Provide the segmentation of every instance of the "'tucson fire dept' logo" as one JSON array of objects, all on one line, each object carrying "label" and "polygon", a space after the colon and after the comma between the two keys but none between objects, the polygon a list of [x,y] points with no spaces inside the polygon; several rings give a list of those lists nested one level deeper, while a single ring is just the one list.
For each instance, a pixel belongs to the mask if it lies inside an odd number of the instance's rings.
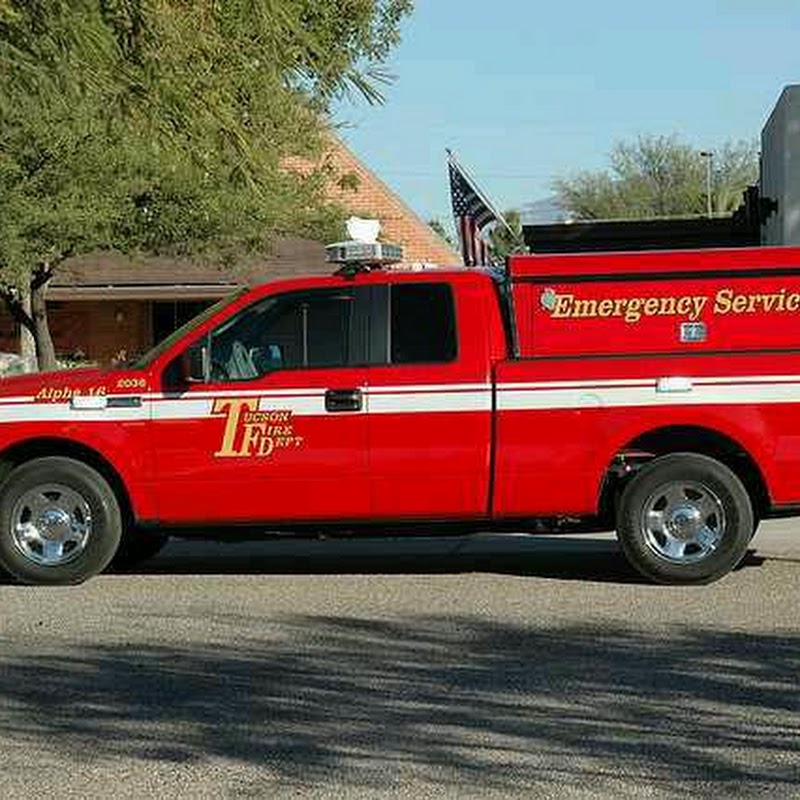
[{"label": "'tucson fire dept' logo", "polygon": [[292,410],[278,410],[258,411],[259,398],[216,398],[212,407],[212,416],[225,417],[225,424],[221,445],[218,451],[214,452],[214,457],[268,457],[279,450],[303,447],[304,437],[295,434],[293,414]]}]

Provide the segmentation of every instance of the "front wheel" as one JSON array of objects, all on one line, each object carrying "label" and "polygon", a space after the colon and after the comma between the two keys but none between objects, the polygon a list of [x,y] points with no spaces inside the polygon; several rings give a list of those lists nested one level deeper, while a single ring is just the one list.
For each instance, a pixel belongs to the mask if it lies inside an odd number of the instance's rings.
[{"label": "front wheel", "polygon": [[717,580],[734,568],[745,554],[754,530],[754,515],[751,500],[742,482],[728,467],[709,457],[688,453],[679,453],[659,457],[642,468],[625,489],[621,498],[617,521],[617,536],[626,558],[640,573],[656,582],[666,584],[702,584]]},{"label": "front wheel", "polygon": [[49,585],[80,583],[98,573],[110,562],[120,542],[122,526],[119,504],[110,486],[100,474],[82,462],[62,457],[46,457],[29,461],[13,470],[4,482],[0,496],[0,566],[23,583]]}]

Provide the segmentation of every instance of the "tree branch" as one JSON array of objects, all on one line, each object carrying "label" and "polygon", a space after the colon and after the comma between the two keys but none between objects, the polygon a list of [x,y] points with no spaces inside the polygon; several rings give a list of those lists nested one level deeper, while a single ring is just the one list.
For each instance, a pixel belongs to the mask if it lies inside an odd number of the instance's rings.
[{"label": "tree branch", "polygon": [[44,264],[37,267],[32,276],[30,284],[31,291],[35,291],[39,289],[47,283],[53,275],[55,264]]}]

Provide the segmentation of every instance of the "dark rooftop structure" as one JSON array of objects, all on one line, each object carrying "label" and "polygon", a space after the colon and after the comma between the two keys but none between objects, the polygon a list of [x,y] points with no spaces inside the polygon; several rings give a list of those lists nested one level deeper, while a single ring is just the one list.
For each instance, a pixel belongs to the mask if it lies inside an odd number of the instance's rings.
[{"label": "dark rooftop structure", "polygon": [[742,206],[733,214],[722,216],[632,220],[591,220],[546,224],[523,225],[523,233],[526,246],[534,253],[649,250],[654,249],[684,249],[756,246],[760,244],[761,224],[771,208],[759,198],[758,187],[751,187],[745,192]]}]

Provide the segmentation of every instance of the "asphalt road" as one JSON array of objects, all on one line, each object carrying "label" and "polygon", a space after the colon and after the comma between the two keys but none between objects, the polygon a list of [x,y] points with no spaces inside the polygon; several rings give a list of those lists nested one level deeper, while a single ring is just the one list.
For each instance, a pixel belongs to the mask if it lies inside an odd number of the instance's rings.
[{"label": "asphalt road", "polygon": [[800,521],[765,524],[742,568],[714,586],[695,588],[654,587],[641,582],[628,570],[609,537],[472,537],[462,540],[276,542],[259,544],[174,543],[137,574],[100,576],[82,587],[45,589],[0,585],[0,797],[482,797],[795,797],[800,796]]}]

